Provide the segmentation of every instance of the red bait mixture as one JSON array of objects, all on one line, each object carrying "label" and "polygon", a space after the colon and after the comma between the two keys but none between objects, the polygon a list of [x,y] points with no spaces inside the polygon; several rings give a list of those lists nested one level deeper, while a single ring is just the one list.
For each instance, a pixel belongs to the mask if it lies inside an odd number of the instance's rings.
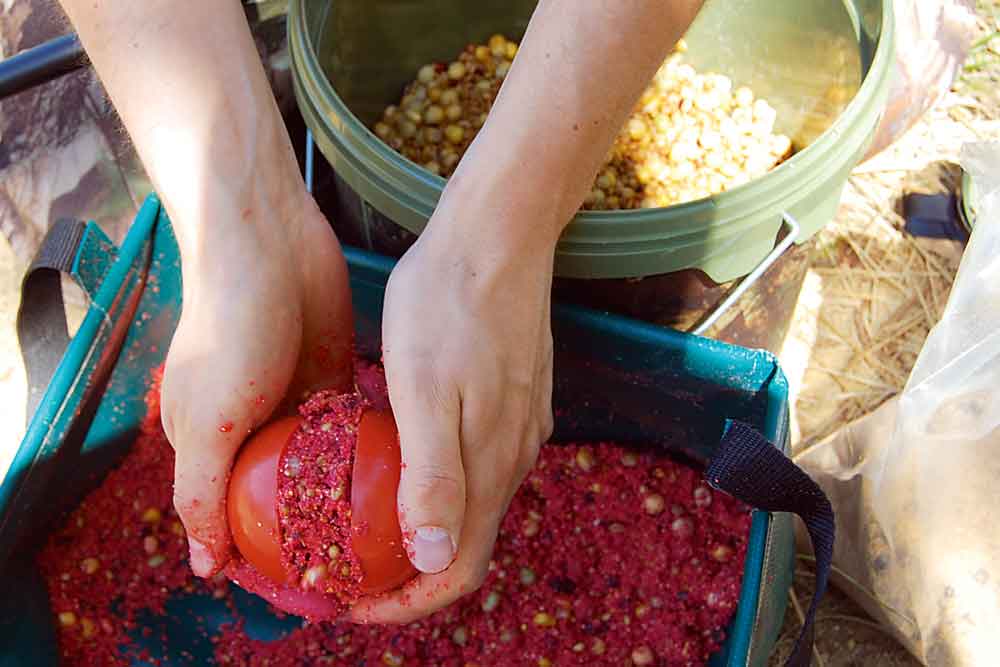
[{"label": "red bait mixture", "polygon": [[[705,486],[696,471],[660,457],[608,443],[543,446],[538,465],[513,500],[502,526],[483,588],[425,620],[399,628],[326,623],[306,624],[274,642],[256,641],[245,634],[240,620],[214,636],[216,661],[229,665],[436,665],[462,667],[497,665],[701,665],[720,647],[738,599],[751,514],[744,505]],[[146,400],[150,411],[131,453],[53,534],[38,559],[59,631],[60,650],[65,665],[126,665],[143,656],[128,639],[140,612],[165,613],[164,603],[177,594],[209,591],[225,598],[229,586],[223,577],[204,582],[195,579],[188,568],[185,535],[172,506],[173,455],[159,420],[159,385],[157,381]],[[331,483],[340,474],[311,466],[282,482],[299,500],[311,500],[288,514],[304,521],[310,511],[326,512],[339,502],[329,492],[321,502],[306,492]],[[329,535],[304,550],[293,547],[282,552],[304,577],[326,547],[325,564],[329,575]],[[321,434],[325,417],[321,398],[303,411]],[[281,468],[288,470],[290,447]],[[352,563],[349,579],[359,576]]]},{"label": "red bait mixture", "polygon": [[357,427],[368,402],[359,394],[339,396],[330,392],[320,392],[308,400],[299,411],[304,421],[286,446],[279,464],[278,481],[278,513],[282,534],[282,561],[287,571],[293,572],[304,590],[317,590],[338,596],[345,612],[361,595],[360,586],[362,571],[358,559],[351,547],[351,523],[350,484],[357,438]]}]

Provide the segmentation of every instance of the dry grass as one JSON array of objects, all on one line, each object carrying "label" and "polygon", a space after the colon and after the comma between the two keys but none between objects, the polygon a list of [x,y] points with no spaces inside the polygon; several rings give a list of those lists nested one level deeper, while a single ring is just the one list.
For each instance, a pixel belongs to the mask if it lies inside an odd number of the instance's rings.
[{"label": "dry grass", "polygon": [[794,400],[798,446],[807,446],[837,430],[841,425],[866,414],[903,388],[921,346],[943,309],[962,251],[957,243],[913,238],[902,231],[901,201],[905,192],[947,192],[955,190],[960,172],[955,163],[964,142],[1000,138],[1000,0],[980,1],[979,33],[959,81],[934,109],[890,150],[858,168],[849,179],[836,220],[818,235],[812,265],[783,357],[798,390]]},{"label": "dry grass", "polygon": [[[796,438],[793,447],[799,451],[878,407],[887,399],[901,391],[925,339],[942,312],[961,256],[961,247],[953,242],[918,240],[904,233],[900,202],[905,192],[949,192],[955,189],[960,172],[955,163],[964,142],[1000,139],[1000,0],[978,0],[978,34],[958,82],[933,110],[889,151],[856,169],[849,181],[836,219],[817,239],[809,273],[782,358],[792,384]],[[816,663],[832,667],[860,665],[879,667],[910,667],[920,664],[843,594],[834,589],[829,592],[819,612],[816,633]],[[810,563],[798,568],[793,597],[772,665],[782,665],[801,626],[801,600],[811,591],[814,579]]]}]

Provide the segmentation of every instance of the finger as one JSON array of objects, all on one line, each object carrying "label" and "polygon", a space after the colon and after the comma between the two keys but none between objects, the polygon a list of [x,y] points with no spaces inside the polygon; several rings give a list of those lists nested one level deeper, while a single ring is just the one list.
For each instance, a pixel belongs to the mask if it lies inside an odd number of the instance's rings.
[{"label": "finger", "polygon": [[422,574],[399,590],[378,597],[361,599],[349,612],[347,620],[357,623],[402,624],[421,619],[445,607],[461,597],[478,589],[484,580],[487,573],[499,526],[500,514],[486,511],[469,511],[470,521],[466,523],[462,536],[462,549],[456,561],[444,572],[437,574]]},{"label": "finger", "polygon": [[402,468],[397,497],[400,521],[403,528],[409,557],[415,568],[424,573],[439,573],[452,563],[458,550],[465,509],[466,489],[459,437],[461,415],[457,390],[437,382],[432,373],[411,364],[401,368],[399,362],[390,355],[386,357],[390,399],[400,433]]},{"label": "finger", "polygon": [[[195,574],[201,577],[211,576],[221,569],[230,558],[231,540],[226,518],[225,500],[229,470],[233,457],[224,455],[212,456],[191,448],[179,448],[177,452],[175,463],[174,505],[187,532],[190,551],[190,565]],[[198,436],[182,433],[176,436],[178,443]],[[219,451],[223,449],[218,443],[206,443],[208,448]]]},{"label": "finger", "polygon": [[483,443],[482,451],[494,453],[472,459],[466,469],[468,507],[460,539],[461,546],[456,561],[446,570],[438,574],[420,576],[401,590],[386,596],[364,600],[353,609],[350,619],[359,622],[392,623],[405,623],[422,618],[446,606],[461,597],[478,589],[486,578],[501,522],[518,486],[512,466],[514,462],[505,460],[507,451],[514,448],[515,443],[506,441],[503,431],[495,430],[499,438]]},{"label": "finger", "polygon": [[[169,353],[163,381],[161,412],[165,432],[175,452],[174,504],[188,536],[191,568],[199,577],[211,576],[224,566],[230,557],[231,538],[226,517],[226,498],[229,472],[235,455],[245,437],[269,416],[282,392],[280,378],[273,392],[265,388],[272,383],[256,381],[236,369],[242,367],[242,362],[214,354],[204,354],[189,343],[186,330],[180,328]],[[266,357],[263,362],[280,371],[282,363]]]}]

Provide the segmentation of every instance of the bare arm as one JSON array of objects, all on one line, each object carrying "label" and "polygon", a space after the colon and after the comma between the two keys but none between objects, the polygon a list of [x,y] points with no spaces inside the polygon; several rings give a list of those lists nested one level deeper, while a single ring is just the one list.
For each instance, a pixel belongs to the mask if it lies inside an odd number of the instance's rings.
[{"label": "bare arm", "polygon": [[273,206],[284,190],[299,188],[293,152],[238,1],[186,3],[182,10],[172,0],[62,0],[62,4],[69,15],[156,188],[172,214],[184,249],[201,250],[207,235],[226,235],[229,218],[239,218],[245,208],[226,210],[258,199],[262,206]]},{"label": "bare arm", "polygon": [[183,313],[168,355],[163,382],[162,413],[164,427],[176,453],[175,506],[188,531],[193,571],[204,577],[221,568],[230,557],[230,536],[223,507],[231,459],[248,433],[268,418],[286,396],[307,388],[350,386],[349,366],[352,325],[346,266],[332,231],[305,190],[292,149],[239,2],[232,0],[178,3],[171,0],[63,0],[63,4],[134,143],[173,224],[181,252],[183,275]]},{"label": "bare arm", "polygon": [[487,122],[447,187],[450,195],[463,200],[471,195],[480,201],[508,202],[493,215],[483,216],[483,220],[503,220],[506,233],[540,235],[552,244],[581,204],[613,140],[624,123],[635,102],[677,40],[683,35],[701,6],[703,0],[636,0],[625,2],[610,0],[542,0],[533,16],[515,60]]},{"label": "bare arm", "polygon": [[552,346],[549,318],[554,246],[592,185],[593,178],[631,107],[700,7],[701,0],[541,0],[487,122],[450,180],[427,229],[394,272],[389,286],[383,326],[384,352],[391,400],[399,426],[404,463],[398,500],[416,567],[424,572],[414,591],[359,606],[354,616],[367,620],[404,622],[419,617],[478,587],[484,576],[505,506],[534,463],[540,443],[551,434]]}]

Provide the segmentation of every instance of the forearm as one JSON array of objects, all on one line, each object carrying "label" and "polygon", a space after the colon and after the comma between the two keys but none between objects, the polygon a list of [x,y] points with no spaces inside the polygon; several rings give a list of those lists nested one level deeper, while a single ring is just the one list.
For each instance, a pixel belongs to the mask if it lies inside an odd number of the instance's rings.
[{"label": "forearm", "polygon": [[[475,202],[483,209],[477,217],[485,225],[494,220],[503,226],[498,239],[491,228],[478,230],[493,242],[521,242],[521,237],[554,241],[581,204],[613,140],[640,95],[673,45],[685,33],[703,0],[586,0],[542,0],[535,11],[517,56],[484,127],[449,182],[441,205],[446,208]],[[475,222],[466,219],[454,221],[467,227]]]},{"label": "forearm", "polygon": [[291,147],[239,3],[231,0],[185,4],[181,11],[171,0],[61,0],[70,17],[137,150],[156,189],[173,218],[187,272],[212,259],[205,256],[225,243],[239,245],[241,236],[230,232],[240,223],[264,234],[276,211],[301,184]]}]

